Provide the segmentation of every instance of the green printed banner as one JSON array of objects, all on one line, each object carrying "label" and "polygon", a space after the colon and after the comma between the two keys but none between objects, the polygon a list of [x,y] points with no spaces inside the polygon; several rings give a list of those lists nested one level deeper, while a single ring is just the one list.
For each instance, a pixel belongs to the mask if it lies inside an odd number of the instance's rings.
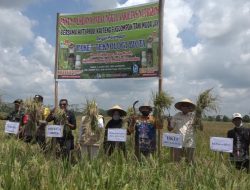
[{"label": "green printed banner", "polygon": [[57,55],[56,79],[90,79],[113,78],[127,78],[150,77],[157,77],[159,73],[159,3],[151,3],[140,6],[103,12],[99,12],[88,14],[77,14],[72,15],[60,14],[58,20],[58,31],[57,36],[58,40],[57,49],[58,57]]}]

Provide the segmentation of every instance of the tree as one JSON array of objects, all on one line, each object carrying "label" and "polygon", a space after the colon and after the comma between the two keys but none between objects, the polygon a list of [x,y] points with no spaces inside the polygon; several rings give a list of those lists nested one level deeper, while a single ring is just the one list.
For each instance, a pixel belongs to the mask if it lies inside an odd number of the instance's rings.
[{"label": "tree", "polygon": [[244,121],[242,122],[249,123],[250,121],[250,116],[248,115],[244,115],[242,119]]},{"label": "tree", "polygon": [[225,115],[224,115],[222,120],[224,121],[222,122],[229,122],[230,121],[229,117],[228,117]]},{"label": "tree", "polygon": [[207,119],[209,121],[214,121],[214,117],[212,116],[208,116]]},{"label": "tree", "polygon": [[215,119],[217,121],[221,121],[221,116],[219,115],[217,115]]}]

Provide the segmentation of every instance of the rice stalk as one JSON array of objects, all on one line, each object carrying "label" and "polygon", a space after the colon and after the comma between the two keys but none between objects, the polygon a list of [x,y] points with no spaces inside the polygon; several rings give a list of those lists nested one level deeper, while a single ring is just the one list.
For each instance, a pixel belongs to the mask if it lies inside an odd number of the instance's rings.
[{"label": "rice stalk", "polygon": [[57,121],[59,121],[60,125],[63,125],[65,133],[67,134],[65,135],[69,134],[70,130],[71,130],[66,124],[68,121],[66,112],[62,109],[58,108],[56,108],[54,114],[56,122]]},{"label": "rice stalk", "polygon": [[152,98],[154,106],[153,116],[155,117],[157,122],[158,122],[161,126],[164,118],[164,113],[166,109],[169,109],[173,102],[174,98],[169,95],[169,94],[165,92],[161,92],[159,93],[152,93]]},{"label": "rice stalk", "polygon": [[25,126],[26,129],[32,133],[32,135],[33,137],[36,131],[37,125],[39,121],[42,117],[41,110],[41,103],[36,102],[31,98],[24,100],[24,104],[25,114],[27,114],[29,118],[28,121],[28,122]]},{"label": "rice stalk", "polygon": [[55,109],[54,115],[56,120],[60,122],[61,125],[65,125],[67,121],[67,116],[64,110],[62,109],[57,109],[59,108]]},{"label": "rice stalk", "polygon": [[217,101],[218,103],[218,99],[217,96],[213,95],[212,92],[213,88],[209,88],[211,89],[208,89],[199,94],[196,104],[195,114],[194,121],[193,125],[194,123],[195,128],[200,128],[198,129],[203,130],[202,117],[203,116],[204,116],[206,112],[213,111],[217,112],[218,108]]},{"label": "rice stalk", "polygon": [[86,100],[85,109],[84,107],[83,113],[86,117],[90,119],[90,126],[89,126],[93,132],[99,129],[98,124],[98,116],[99,114],[96,101],[94,100]]}]

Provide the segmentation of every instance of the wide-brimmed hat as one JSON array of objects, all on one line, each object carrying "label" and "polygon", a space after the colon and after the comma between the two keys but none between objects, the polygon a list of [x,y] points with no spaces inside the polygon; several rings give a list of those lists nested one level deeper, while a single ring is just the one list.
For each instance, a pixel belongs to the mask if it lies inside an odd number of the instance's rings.
[{"label": "wide-brimmed hat", "polygon": [[118,111],[119,112],[121,116],[126,116],[127,112],[126,114],[126,110],[125,112],[119,105],[116,105],[114,106],[107,111],[107,114],[112,117],[112,116],[114,112],[114,111]]},{"label": "wide-brimmed hat", "polygon": [[139,110],[141,113],[144,108],[149,109],[150,113],[153,109],[149,104],[145,103],[143,105],[139,107]]},{"label": "wide-brimmed hat", "polygon": [[232,122],[235,118],[239,118],[242,119],[242,115],[239,113],[234,113],[232,116]]},{"label": "wide-brimmed hat", "polygon": [[190,111],[194,111],[196,107],[196,106],[191,100],[187,99],[184,99],[180,101],[175,104],[175,108],[179,110],[181,110],[181,108],[183,105],[184,104],[189,104]]}]

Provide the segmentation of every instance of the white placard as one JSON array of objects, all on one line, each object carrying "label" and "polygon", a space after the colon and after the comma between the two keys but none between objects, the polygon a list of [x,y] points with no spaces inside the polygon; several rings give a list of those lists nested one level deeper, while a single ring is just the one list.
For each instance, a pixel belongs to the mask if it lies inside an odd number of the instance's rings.
[{"label": "white placard", "polygon": [[19,128],[19,124],[20,126],[19,122],[16,122],[6,121],[5,128],[5,133],[14,134],[18,134]]},{"label": "white placard", "polygon": [[127,131],[126,129],[114,128],[112,129],[108,129],[108,141],[121,142],[126,142],[127,135]]},{"label": "white placard", "polygon": [[231,138],[215,137],[210,137],[210,149],[214,151],[224,152],[231,153],[233,152],[233,139]]},{"label": "white placard", "polygon": [[63,126],[61,125],[47,125],[46,128],[46,137],[63,137]]},{"label": "white placard", "polygon": [[182,148],[183,140],[183,138],[181,134],[168,133],[164,133],[163,136],[163,146],[177,148]]}]

